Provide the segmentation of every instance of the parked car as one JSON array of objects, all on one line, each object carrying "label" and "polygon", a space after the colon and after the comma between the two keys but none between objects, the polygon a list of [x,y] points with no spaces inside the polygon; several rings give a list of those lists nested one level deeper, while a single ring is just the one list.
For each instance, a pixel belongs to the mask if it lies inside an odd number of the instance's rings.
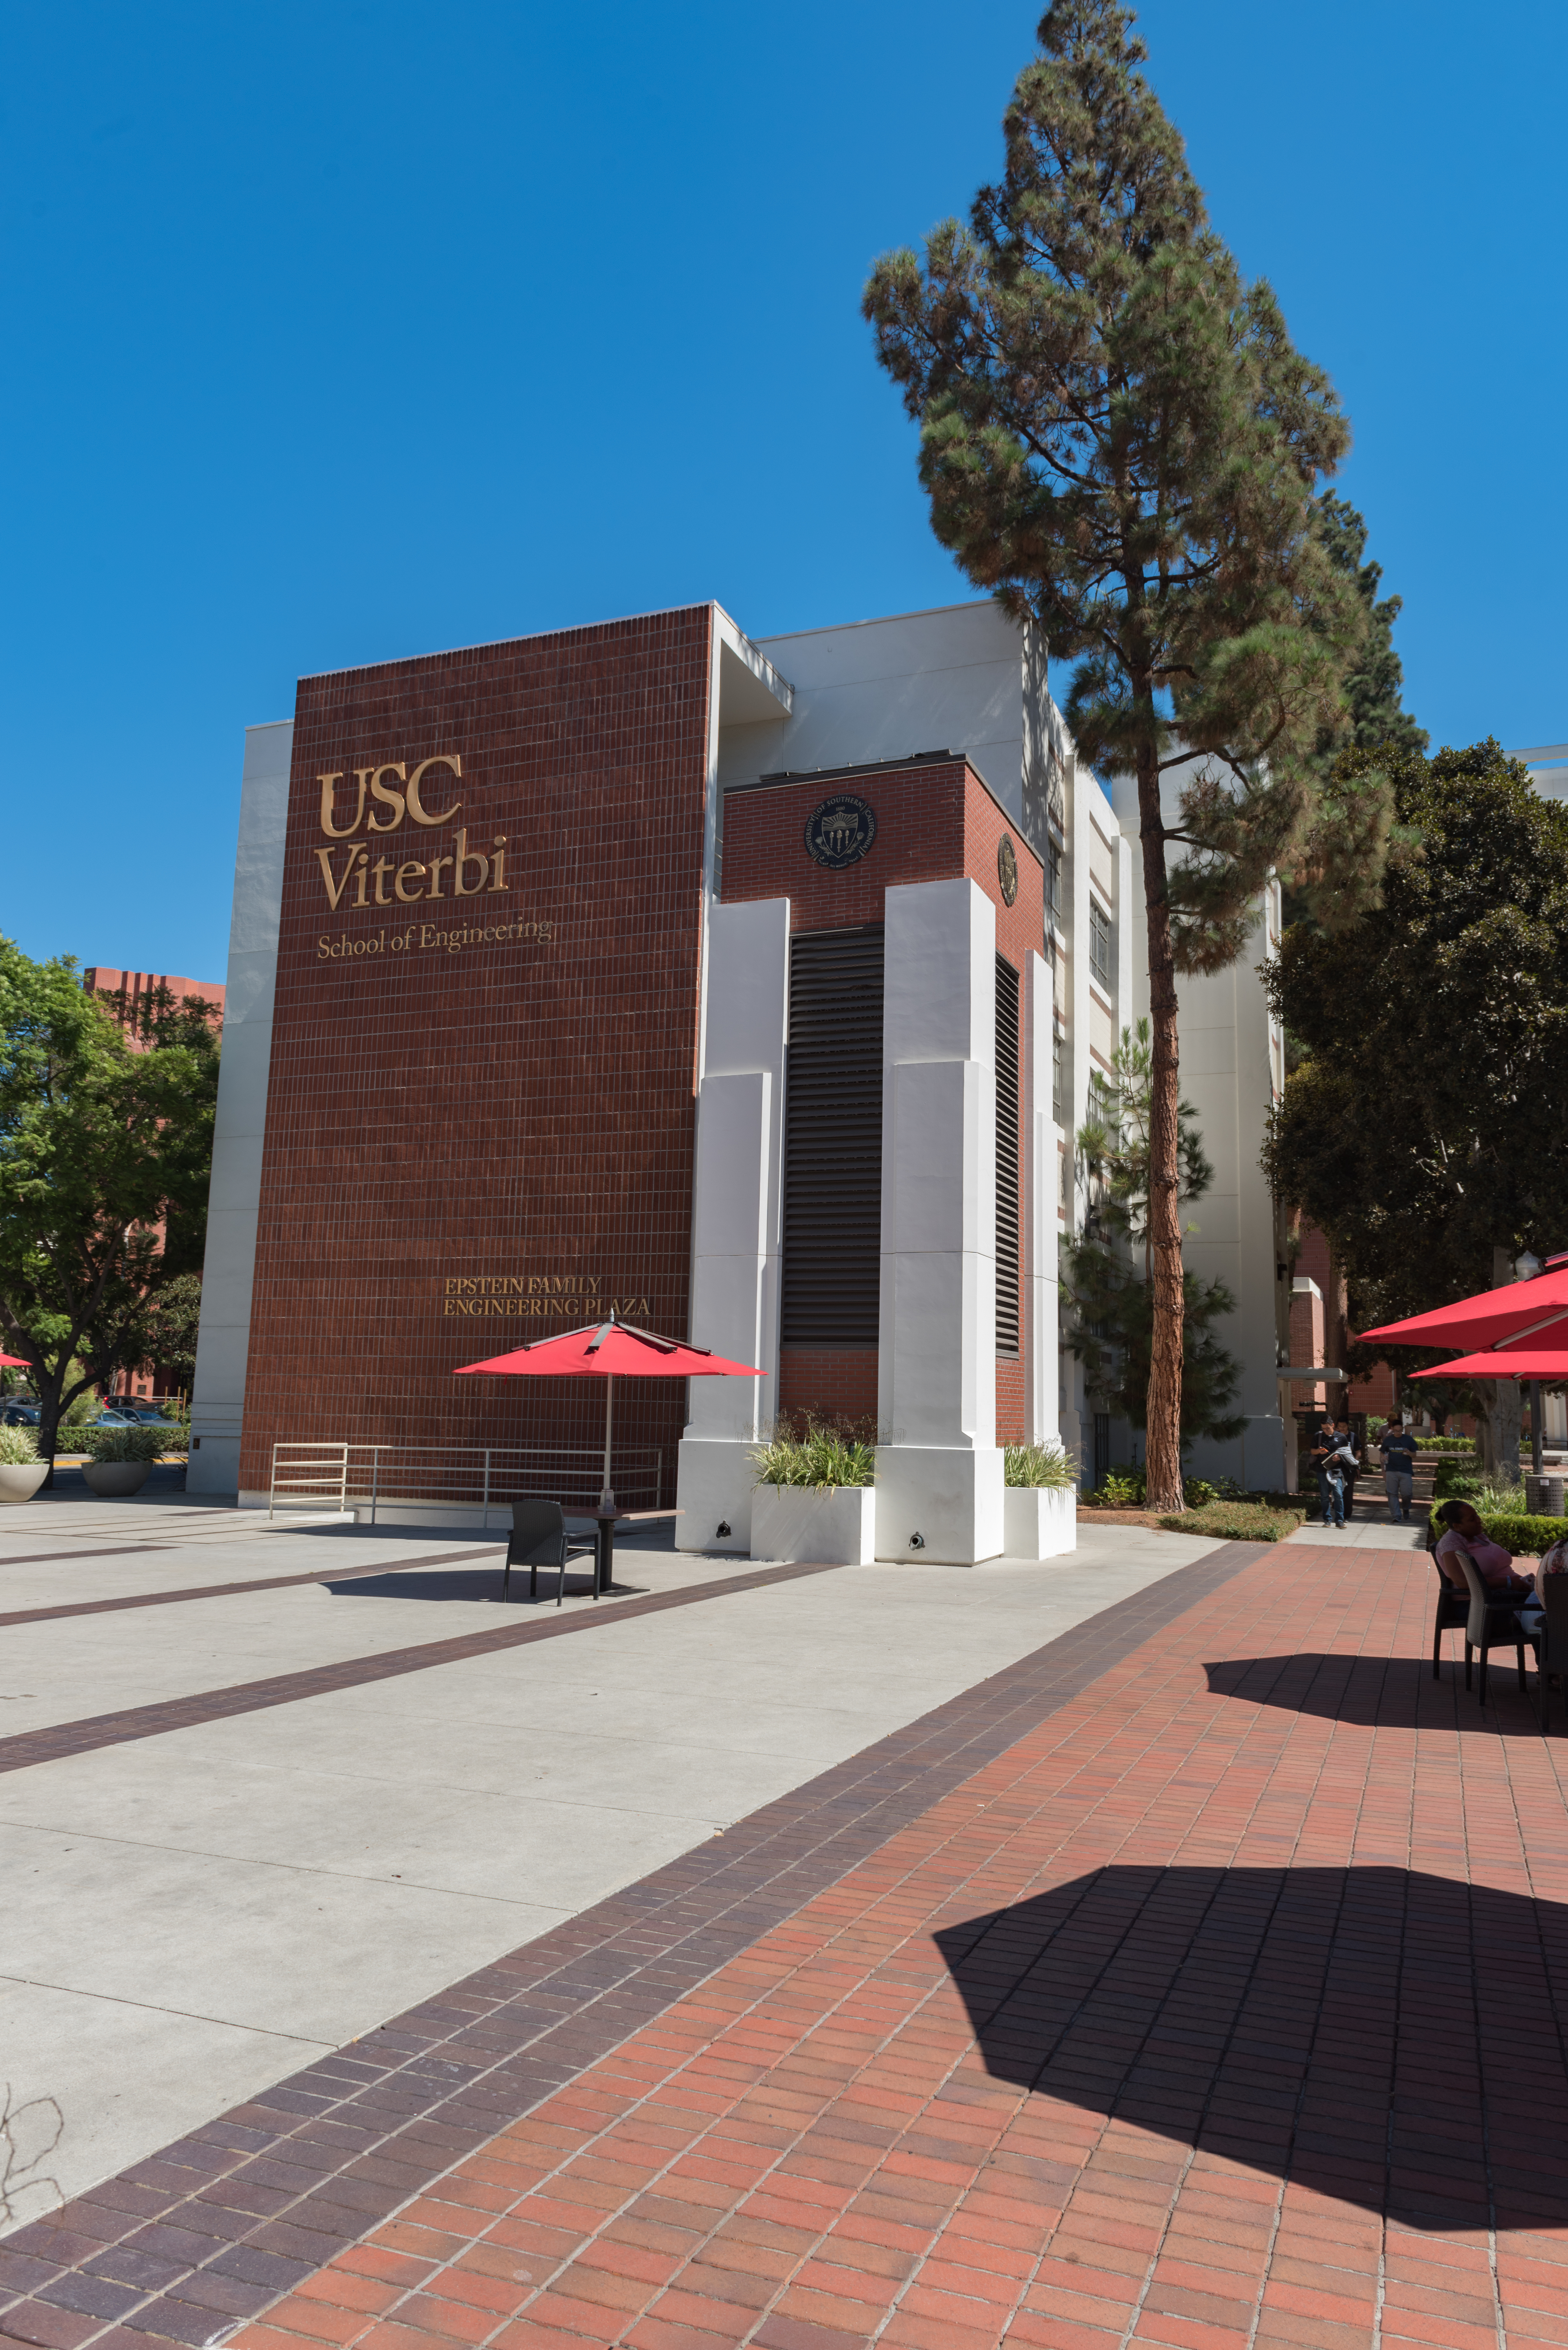
[{"label": "parked car", "polygon": [[0,1416],[0,1425],[38,1427],[41,1418],[40,1408],[36,1405],[6,1399]]}]

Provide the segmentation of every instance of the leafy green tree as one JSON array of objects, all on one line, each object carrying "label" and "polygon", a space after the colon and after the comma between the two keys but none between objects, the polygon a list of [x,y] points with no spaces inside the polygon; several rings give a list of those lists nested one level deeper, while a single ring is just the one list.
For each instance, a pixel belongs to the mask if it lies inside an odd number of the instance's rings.
[{"label": "leafy green tree", "polygon": [[[1293,924],[1267,976],[1274,1004],[1303,1052],[1272,1123],[1262,1164],[1278,1196],[1303,1209],[1328,1235],[1346,1276],[1352,1326],[1376,1326],[1491,1285],[1525,1247],[1545,1259],[1568,1243],[1568,810],[1540,799],[1523,767],[1490,740],[1469,748],[1388,760],[1406,848],[1389,863],[1382,903],[1332,939]],[[1386,1357],[1403,1374],[1448,1359],[1444,1352],[1394,1348]],[[1381,1350],[1358,1349],[1346,1367],[1366,1368]]]},{"label": "leafy green tree", "polygon": [[[1135,1030],[1124,1028],[1108,1079],[1096,1071],[1091,1082],[1091,1114],[1077,1136],[1078,1159],[1093,1201],[1083,1232],[1064,1248],[1064,1288],[1069,1316],[1067,1345],[1084,1365],[1086,1388],[1098,1403],[1139,1430],[1146,1430],[1153,1325],[1149,1218],[1153,1083],[1150,1022],[1140,1018]],[[1236,1299],[1222,1282],[1206,1282],[1185,1269],[1180,1437],[1184,1446],[1199,1435],[1225,1441],[1243,1432],[1246,1417],[1230,1411],[1240,1384],[1240,1367],[1218,1336],[1214,1325],[1235,1309]],[[1193,1106],[1182,1102],[1178,1115],[1181,1204],[1198,1201],[1211,1186],[1214,1172],[1196,1128]],[[1140,1251],[1145,1263],[1140,1279],[1132,1262]]]},{"label": "leafy green tree", "polygon": [[40,1404],[40,1448],[52,1461],[57,1423],[73,1399],[148,1357],[161,1293],[199,1266],[203,1249],[219,1046],[205,1008],[157,1000],[132,1024],[120,1024],[100,999],[84,991],[73,958],[31,961],[11,941],[0,940],[0,1348],[27,1359]]},{"label": "leafy green tree", "polygon": [[1347,728],[1342,681],[1360,659],[1366,613],[1355,583],[1329,556],[1313,492],[1345,450],[1349,434],[1326,377],[1294,350],[1269,286],[1246,284],[1209,220],[1177,132],[1138,69],[1147,54],[1120,0],[1054,0],[1004,119],[1005,170],[974,199],[969,228],[949,220],[915,253],[885,255],[865,291],[880,358],[921,427],[919,466],[936,533],[966,573],[1075,667],[1064,712],[1089,763],[1137,776],[1153,1035],[1150,1199],[1152,1332],[1147,1405],[1148,1489],[1155,1506],[1179,1508],[1184,1307],[1179,1217],[1178,972],[1221,969],[1240,952],[1268,874],[1293,863],[1326,919],[1344,920],[1374,896],[1389,791],[1376,776],[1341,785],[1323,756]]},{"label": "leafy green tree", "polygon": [[202,1299],[202,1275],[189,1272],[173,1276],[155,1290],[149,1300],[148,1360],[173,1383],[176,1389],[189,1397],[193,1380]]},{"label": "leafy green tree", "polygon": [[1392,629],[1403,607],[1397,596],[1377,599],[1383,575],[1380,565],[1364,561],[1368,533],[1365,519],[1347,501],[1326,490],[1315,501],[1315,528],[1332,564],[1352,581],[1365,610],[1360,657],[1345,680],[1344,691],[1350,714],[1354,746],[1362,751],[1376,751],[1386,746],[1400,754],[1425,754],[1429,736],[1402,706],[1403,669],[1393,646]]}]

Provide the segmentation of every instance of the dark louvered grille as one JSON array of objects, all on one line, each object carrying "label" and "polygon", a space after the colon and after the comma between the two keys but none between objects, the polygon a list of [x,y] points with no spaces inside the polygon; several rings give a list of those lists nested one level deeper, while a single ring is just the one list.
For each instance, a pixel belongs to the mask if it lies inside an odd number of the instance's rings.
[{"label": "dark louvered grille", "polygon": [[875,1347],[878,1339],[882,1094],[883,933],[878,927],[798,935],[792,943],[785,1117],[782,1343],[788,1346]]},{"label": "dark louvered grille", "polygon": [[996,1062],[996,1353],[1016,1357],[1020,1351],[1020,1231],[1019,1210],[1020,1168],[1020,978],[1012,966],[998,954],[996,963],[995,1058]]}]

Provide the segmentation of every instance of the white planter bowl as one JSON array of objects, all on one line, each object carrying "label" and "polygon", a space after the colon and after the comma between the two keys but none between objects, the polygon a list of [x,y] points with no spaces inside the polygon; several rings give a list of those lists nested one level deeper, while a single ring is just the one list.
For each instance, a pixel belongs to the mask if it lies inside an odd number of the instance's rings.
[{"label": "white planter bowl", "polygon": [[826,1564],[871,1564],[875,1557],[875,1487],[815,1489],[762,1484],[753,1491],[751,1555],[755,1559]]},{"label": "white planter bowl", "polygon": [[48,1463],[41,1461],[28,1464],[0,1464],[0,1504],[24,1503],[33,1498],[47,1475]]},{"label": "white planter bowl", "polygon": [[89,1461],[84,1465],[83,1476],[91,1492],[100,1498],[125,1498],[137,1492],[148,1479],[151,1464],[144,1461]]},{"label": "white planter bowl", "polygon": [[1076,1542],[1076,1494],[1074,1487],[1009,1488],[1004,1489],[1004,1555],[1010,1558],[1042,1560],[1075,1552]]}]

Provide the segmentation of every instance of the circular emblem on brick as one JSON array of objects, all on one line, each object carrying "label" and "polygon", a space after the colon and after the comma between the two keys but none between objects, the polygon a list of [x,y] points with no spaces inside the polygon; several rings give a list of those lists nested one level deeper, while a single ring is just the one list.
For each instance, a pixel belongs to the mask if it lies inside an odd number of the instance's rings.
[{"label": "circular emblem on brick", "polygon": [[997,861],[1000,886],[1004,903],[1011,908],[1017,898],[1019,876],[1015,849],[1011,838],[1004,836],[999,846]]},{"label": "circular emblem on brick", "polygon": [[832,869],[844,869],[864,858],[874,845],[877,830],[876,812],[865,799],[853,795],[839,795],[823,801],[813,812],[805,825],[804,837],[808,855],[820,865]]}]

